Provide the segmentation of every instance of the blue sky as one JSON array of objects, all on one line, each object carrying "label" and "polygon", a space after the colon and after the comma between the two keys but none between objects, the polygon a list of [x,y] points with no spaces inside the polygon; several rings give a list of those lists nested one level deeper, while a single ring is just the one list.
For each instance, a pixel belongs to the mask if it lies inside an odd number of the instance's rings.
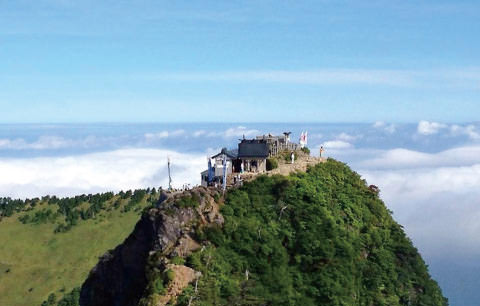
[{"label": "blue sky", "polygon": [[172,122],[210,121],[231,122],[374,122],[378,120],[393,122],[417,122],[422,119],[445,122],[469,122],[478,120],[480,91],[480,39],[480,4],[476,1],[283,1],[211,1],[72,1],[68,0],[0,1],[0,105],[3,115],[0,122]]}]

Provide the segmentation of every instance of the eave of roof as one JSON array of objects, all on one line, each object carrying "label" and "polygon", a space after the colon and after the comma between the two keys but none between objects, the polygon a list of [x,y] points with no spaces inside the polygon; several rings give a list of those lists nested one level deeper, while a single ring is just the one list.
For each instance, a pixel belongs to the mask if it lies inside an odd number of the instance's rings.
[{"label": "eave of roof", "polygon": [[212,158],[216,158],[224,154],[228,157],[232,159],[236,159],[238,157],[238,153],[234,150],[230,150],[226,151],[223,151],[211,157]]}]

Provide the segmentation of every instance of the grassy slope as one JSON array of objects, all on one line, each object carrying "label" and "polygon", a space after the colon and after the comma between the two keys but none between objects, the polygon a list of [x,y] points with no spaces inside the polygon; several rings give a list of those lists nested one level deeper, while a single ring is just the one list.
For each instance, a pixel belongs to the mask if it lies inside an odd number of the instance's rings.
[{"label": "grassy slope", "polygon": [[[95,219],[81,221],[68,232],[54,234],[55,224],[22,224],[17,218],[25,213],[16,214],[11,217],[3,219],[0,223],[0,305],[40,305],[52,291],[59,297],[63,295],[60,291],[63,287],[67,293],[73,288],[81,285],[91,269],[98,261],[98,257],[119,244],[131,233],[135,224],[139,218],[140,212],[130,211],[123,214],[120,209],[104,211]],[[36,207],[34,211],[49,206],[44,204]],[[145,201],[140,204],[145,207]],[[11,269],[7,274],[6,269]]]}]

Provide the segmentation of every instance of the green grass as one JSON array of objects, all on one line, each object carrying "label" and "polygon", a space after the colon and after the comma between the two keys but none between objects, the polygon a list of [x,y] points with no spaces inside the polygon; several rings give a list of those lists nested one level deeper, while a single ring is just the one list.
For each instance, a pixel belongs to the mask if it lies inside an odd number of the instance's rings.
[{"label": "green grass", "polygon": [[[80,220],[78,224],[65,233],[53,233],[57,223],[35,224],[22,224],[17,218],[27,213],[23,212],[1,220],[0,226],[0,305],[14,306],[19,305],[39,305],[47,298],[50,293],[54,293],[61,298],[64,294],[81,285],[102,254],[120,244],[132,231],[141,214],[141,210],[124,212],[120,209],[103,210],[95,219]],[[49,206],[43,204],[38,206],[28,214]],[[138,205],[143,208],[146,204],[145,199]],[[6,269],[11,269],[7,274]],[[110,204],[114,203],[115,198]]]}]

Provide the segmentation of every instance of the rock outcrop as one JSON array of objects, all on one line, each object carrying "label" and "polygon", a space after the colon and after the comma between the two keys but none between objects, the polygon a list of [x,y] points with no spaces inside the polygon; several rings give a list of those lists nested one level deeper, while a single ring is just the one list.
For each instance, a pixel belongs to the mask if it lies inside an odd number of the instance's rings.
[{"label": "rock outcrop", "polygon": [[[202,246],[192,238],[195,228],[214,224],[223,225],[223,218],[219,213],[219,205],[215,199],[220,199],[220,195],[217,190],[200,187],[180,193],[169,194],[161,197],[161,201],[153,208],[143,214],[131,235],[119,246],[103,255],[88,277],[81,288],[80,305],[85,306],[124,306],[137,305],[149,283],[147,267],[151,266],[152,255],[156,255],[157,260],[161,258],[159,265],[168,265],[168,259],[177,256],[183,257],[187,256],[193,251]],[[195,272],[181,270],[182,274],[189,276],[175,281],[179,288],[185,286],[194,279]],[[172,290],[170,296],[177,294],[182,290]]]},{"label": "rock outcrop", "polygon": [[168,304],[171,300],[175,298],[182,293],[183,289],[185,289],[188,285],[190,283],[197,279],[201,276],[201,272],[196,272],[192,269],[183,265],[179,265],[169,264],[166,268],[174,273],[174,278],[166,289],[166,294],[158,298],[155,302],[155,306],[164,306]]}]

